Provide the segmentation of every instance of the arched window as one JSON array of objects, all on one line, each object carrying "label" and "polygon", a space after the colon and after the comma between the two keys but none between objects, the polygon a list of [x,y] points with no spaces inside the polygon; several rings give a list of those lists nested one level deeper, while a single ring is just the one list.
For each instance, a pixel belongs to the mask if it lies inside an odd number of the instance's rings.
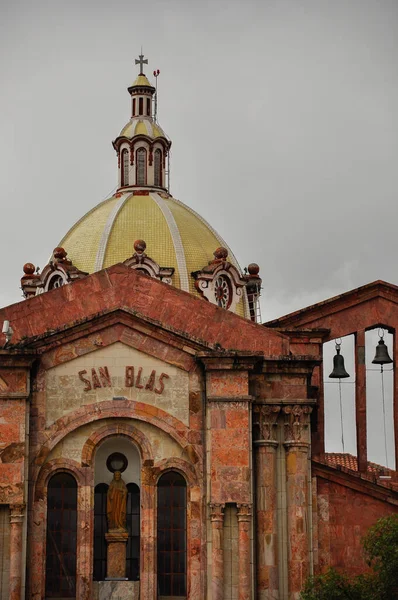
[{"label": "arched window", "polygon": [[136,112],[136,98],[133,98],[132,103],[132,116],[135,116]]},{"label": "arched window", "polygon": [[107,551],[105,535],[107,530],[106,500],[108,485],[104,483],[96,485],[94,492],[94,562],[93,577],[95,581],[105,581],[107,565]]},{"label": "arched window", "polygon": [[129,535],[127,546],[126,559],[127,563],[126,568],[126,575],[129,580],[138,580],[140,569],[139,565],[140,549],[140,491],[138,486],[134,483],[129,483],[127,486],[128,491],[127,502],[127,510],[126,515],[127,527]]},{"label": "arched window", "polygon": [[121,186],[125,186],[129,185],[129,153],[127,149],[123,149],[122,154],[122,165],[121,182]]},{"label": "arched window", "polygon": [[136,156],[136,185],[146,185],[146,173],[147,157],[147,153],[145,148],[142,147],[137,149]]},{"label": "arched window", "polygon": [[185,479],[177,472],[168,472],[159,478],[158,487],[157,520],[157,564],[158,588],[160,596],[185,597],[187,588],[186,575],[186,509],[187,499]]},{"label": "arched window", "polygon": [[143,99],[141,96],[139,99],[139,115],[143,115]]},{"label": "arched window", "polygon": [[162,153],[160,149],[156,149],[154,155],[154,185],[157,186],[162,186]]},{"label": "arched window", "polygon": [[47,289],[50,290],[55,289],[61,287],[66,284],[65,283],[64,279],[61,274],[54,273],[50,278],[47,285]]},{"label": "arched window", "polygon": [[147,115],[150,116],[151,108],[151,99],[149,98],[147,98],[146,103]]},{"label": "arched window", "polygon": [[46,570],[45,598],[76,598],[76,553],[77,531],[77,485],[74,477],[66,473],[58,473],[51,478],[48,485],[47,506]]}]

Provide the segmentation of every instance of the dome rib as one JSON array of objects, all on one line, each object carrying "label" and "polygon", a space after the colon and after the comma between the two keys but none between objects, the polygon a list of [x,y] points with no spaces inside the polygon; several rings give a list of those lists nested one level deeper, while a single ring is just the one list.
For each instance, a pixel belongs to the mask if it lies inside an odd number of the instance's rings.
[{"label": "dome rib", "polygon": [[[145,240],[148,250],[148,256],[161,266],[175,268],[171,284],[197,296],[201,293],[195,288],[195,281],[191,274],[202,269],[212,260],[215,249],[220,246],[226,247],[229,254],[229,261],[241,271],[234,255],[222,238],[201,216],[182,202],[166,194],[153,189],[125,189],[106,200],[90,211],[72,227],[61,242],[76,267],[83,271],[91,273],[123,261],[133,255],[132,243],[137,239]],[[247,316],[247,296],[244,289],[235,311],[242,316]]]},{"label": "dome rib", "polygon": [[160,195],[156,193],[151,193],[150,196],[156,203],[160,209],[169,227],[170,233],[172,237],[180,278],[180,285],[182,290],[189,292],[189,281],[184,249],[180,233],[177,224],[173,215],[166,203]]},{"label": "dome rib", "polygon": [[110,213],[107,220],[103,231],[100,240],[96,257],[95,262],[94,270],[97,271],[103,268],[104,259],[107,246],[109,238],[111,232],[115,221],[121,209],[130,196],[132,194],[128,193],[122,195],[117,202]]}]

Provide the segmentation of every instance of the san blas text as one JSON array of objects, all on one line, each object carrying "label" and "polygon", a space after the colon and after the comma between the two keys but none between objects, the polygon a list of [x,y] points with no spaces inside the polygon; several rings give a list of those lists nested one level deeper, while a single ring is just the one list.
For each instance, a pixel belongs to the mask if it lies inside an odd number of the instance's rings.
[{"label": "san blas text", "polygon": [[[125,366],[125,387],[134,387],[138,389],[143,389],[152,391],[158,394],[163,394],[165,386],[165,380],[171,377],[167,374],[162,372],[159,376],[156,372],[156,370],[152,370],[150,374],[145,376],[142,367]],[[112,387],[111,375],[107,366],[89,369],[89,371],[82,370],[78,372],[79,379],[85,384],[84,391],[87,392],[97,388]]]}]

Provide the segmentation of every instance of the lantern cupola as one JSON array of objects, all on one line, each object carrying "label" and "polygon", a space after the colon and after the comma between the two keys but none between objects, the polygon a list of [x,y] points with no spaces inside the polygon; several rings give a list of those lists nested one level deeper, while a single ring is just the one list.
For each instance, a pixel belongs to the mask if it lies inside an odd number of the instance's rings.
[{"label": "lantern cupola", "polygon": [[[166,135],[155,119],[153,110],[156,99],[156,89],[150,82],[144,72],[144,65],[149,63],[141,53],[135,61],[140,71],[138,76],[128,90],[131,97],[131,115],[130,119],[113,143],[118,157],[118,188],[145,188],[168,190],[167,180],[169,151],[171,144]],[[157,78],[158,71],[154,73]]]}]

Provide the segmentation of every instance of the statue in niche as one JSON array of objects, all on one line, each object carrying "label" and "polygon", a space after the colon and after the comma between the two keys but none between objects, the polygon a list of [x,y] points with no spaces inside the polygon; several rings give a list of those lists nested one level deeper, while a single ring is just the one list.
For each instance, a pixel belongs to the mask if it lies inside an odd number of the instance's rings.
[{"label": "statue in niche", "polygon": [[113,479],[107,491],[107,509],[108,531],[110,532],[115,531],[126,532],[126,514],[127,496],[128,492],[127,487],[121,476],[121,471],[115,471],[114,474]]}]

